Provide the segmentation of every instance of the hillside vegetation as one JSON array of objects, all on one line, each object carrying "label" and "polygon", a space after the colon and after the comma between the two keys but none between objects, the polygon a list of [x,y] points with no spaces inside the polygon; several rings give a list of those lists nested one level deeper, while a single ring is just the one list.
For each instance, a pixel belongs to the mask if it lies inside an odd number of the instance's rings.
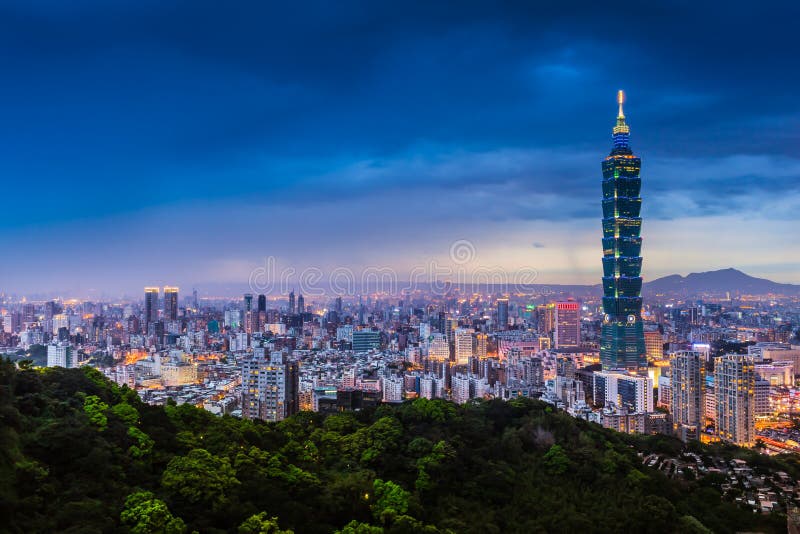
[{"label": "hillside vegetation", "polygon": [[[366,412],[329,415],[302,413],[276,425],[214,416],[190,405],[158,407],[143,404],[134,391],[111,383],[94,369],[16,370],[11,363],[0,364],[0,532],[64,532],[277,533],[289,530],[299,533],[369,533],[454,532],[461,533],[786,531],[785,516],[756,514],[725,501],[710,480],[674,480],[642,465],[639,452],[680,447],[667,437],[630,437],[571,417],[535,400],[481,402],[460,406],[444,401],[419,400]],[[795,474],[796,465],[784,462],[779,467]]]}]

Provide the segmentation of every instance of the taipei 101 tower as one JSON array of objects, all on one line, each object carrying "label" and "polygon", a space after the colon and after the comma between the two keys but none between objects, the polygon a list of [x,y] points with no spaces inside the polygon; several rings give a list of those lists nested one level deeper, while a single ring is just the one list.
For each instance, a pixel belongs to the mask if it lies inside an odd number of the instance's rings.
[{"label": "taipei 101 tower", "polygon": [[646,373],[647,365],[643,326],[641,318],[642,300],[641,294],[642,284],[641,272],[642,262],[641,251],[642,239],[640,235],[642,221],[640,213],[642,199],[640,195],[641,181],[640,176],[641,160],[633,154],[629,141],[630,133],[623,110],[624,92],[619,90],[618,97],[619,111],[613,133],[613,146],[611,154],[602,161],[603,221],[603,300],[604,315],[601,330],[600,356],[603,370],[624,370],[636,373]]}]

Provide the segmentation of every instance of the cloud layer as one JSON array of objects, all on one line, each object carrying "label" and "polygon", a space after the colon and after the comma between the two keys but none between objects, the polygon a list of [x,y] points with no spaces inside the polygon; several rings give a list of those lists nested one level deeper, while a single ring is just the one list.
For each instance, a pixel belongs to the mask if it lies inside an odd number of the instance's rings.
[{"label": "cloud layer", "polygon": [[546,8],[527,3],[459,2],[459,8],[410,2],[393,5],[341,2],[278,8],[257,2],[226,6],[213,2],[41,2],[6,3],[0,9],[3,82],[0,93],[6,112],[0,124],[0,169],[4,182],[0,240],[6,256],[0,268],[0,291],[73,290],[133,291],[146,283],[238,282],[268,254],[298,265],[393,265],[406,270],[421,258],[444,256],[455,239],[473,240],[481,261],[508,268],[535,267],[548,282],[594,282],[599,275],[600,161],[609,150],[616,88],[626,88],[635,151],[642,157],[645,276],[733,266],[783,281],[800,282],[800,256],[795,225],[800,204],[800,110],[793,25],[800,7],[788,2],[757,11],[733,3],[723,10],[678,1],[668,7],[574,2]]}]

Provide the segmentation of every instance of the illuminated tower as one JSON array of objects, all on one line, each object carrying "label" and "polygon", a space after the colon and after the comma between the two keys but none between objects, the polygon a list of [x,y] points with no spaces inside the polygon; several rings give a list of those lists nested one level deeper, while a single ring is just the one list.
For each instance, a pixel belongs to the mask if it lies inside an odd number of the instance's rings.
[{"label": "illuminated tower", "polygon": [[176,287],[164,287],[164,320],[173,321],[177,320],[178,314],[178,295],[179,289]]},{"label": "illuminated tower", "polygon": [[[160,293],[160,288],[156,287],[145,287],[145,308],[144,319],[145,325],[158,321],[158,305]],[[145,330],[146,332],[146,325]]]},{"label": "illuminated tower", "polygon": [[640,232],[642,220],[640,216],[641,200],[640,194],[641,180],[639,176],[641,160],[633,154],[629,141],[630,128],[626,123],[623,111],[624,93],[619,91],[618,96],[619,110],[616,125],[613,129],[613,148],[609,156],[602,162],[603,218],[603,304],[604,314],[600,346],[601,362],[604,370],[623,369],[634,372],[646,372],[647,364],[643,328],[641,317],[642,300],[641,295],[642,279],[640,275],[642,265]]},{"label": "illuminated tower", "polygon": [[501,330],[505,330],[508,328],[509,312],[509,302],[508,298],[501,298],[497,300],[497,307],[498,329]]}]

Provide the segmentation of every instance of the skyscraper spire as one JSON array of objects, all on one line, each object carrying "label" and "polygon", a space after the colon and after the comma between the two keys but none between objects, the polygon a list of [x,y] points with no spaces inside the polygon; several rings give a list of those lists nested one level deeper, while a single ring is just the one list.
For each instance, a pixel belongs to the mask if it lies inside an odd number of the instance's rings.
[{"label": "skyscraper spire", "polygon": [[642,262],[640,233],[642,221],[640,216],[641,200],[640,194],[641,180],[639,176],[641,160],[633,154],[629,141],[630,130],[623,112],[624,93],[619,90],[618,97],[619,111],[613,133],[613,148],[609,156],[602,162],[603,220],[603,300],[604,317],[601,329],[600,356],[604,370],[623,369],[634,372],[646,371],[647,365],[641,316],[642,300],[641,295],[642,279],[640,275]]},{"label": "skyscraper spire", "polygon": [[619,89],[617,97],[619,108],[616,124],[612,130],[614,142],[614,150],[611,154],[632,154],[629,144],[629,139],[630,129],[626,122],[623,110],[623,104],[625,100],[625,92]]}]

